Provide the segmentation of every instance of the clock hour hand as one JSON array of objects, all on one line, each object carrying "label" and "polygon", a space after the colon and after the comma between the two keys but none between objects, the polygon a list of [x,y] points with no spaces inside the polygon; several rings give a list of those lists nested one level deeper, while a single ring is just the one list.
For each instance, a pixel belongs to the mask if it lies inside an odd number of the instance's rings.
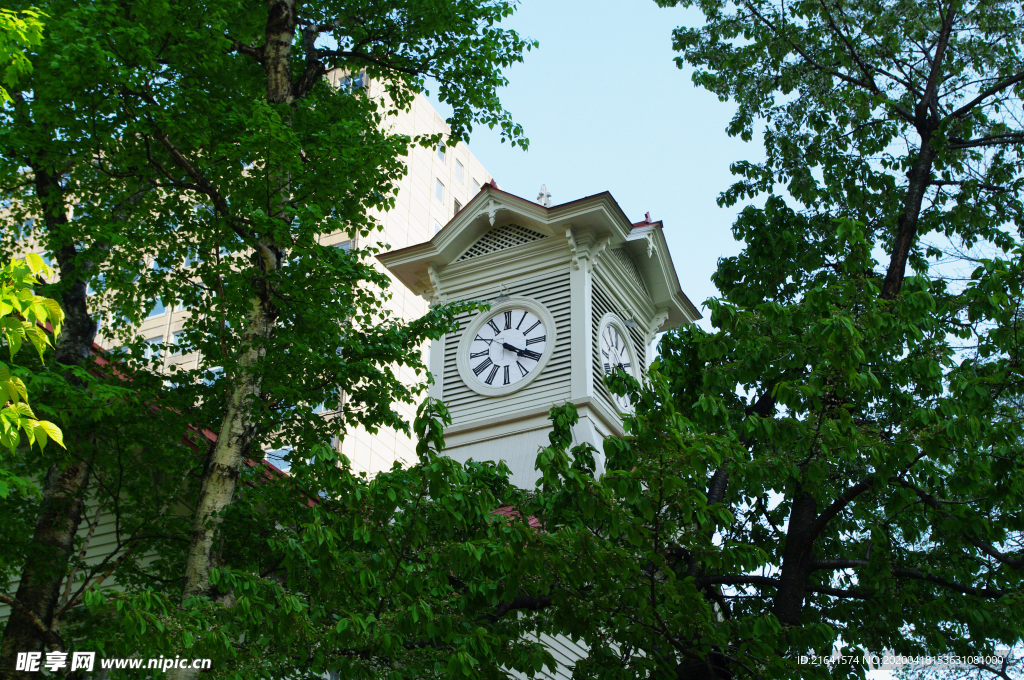
[{"label": "clock hour hand", "polygon": [[502,347],[509,351],[515,352],[518,356],[527,358],[538,361],[542,355],[532,350],[524,349],[520,349],[508,343],[503,342]]}]

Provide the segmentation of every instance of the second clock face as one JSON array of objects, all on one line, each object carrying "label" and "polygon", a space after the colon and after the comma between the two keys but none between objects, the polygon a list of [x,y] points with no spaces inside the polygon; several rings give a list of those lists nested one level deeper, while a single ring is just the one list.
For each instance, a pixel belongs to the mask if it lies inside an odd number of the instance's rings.
[{"label": "second clock face", "polygon": [[479,329],[469,346],[468,355],[468,364],[479,383],[491,387],[499,387],[513,385],[528,377],[537,367],[547,345],[547,330],[543,321],[534,313],[522,308],[511,308],[493,314]]},{"label": "second clock face", "polygon": [[[605,326],[600,339],[600,346],[602,362],[605,374],[610,374],[616,369],[621,369],[632,375],[632,364],[625,340],[611,324]],[[631,404],[627,397],[613,394],[613,399],[621,410],[628,410]]]}]

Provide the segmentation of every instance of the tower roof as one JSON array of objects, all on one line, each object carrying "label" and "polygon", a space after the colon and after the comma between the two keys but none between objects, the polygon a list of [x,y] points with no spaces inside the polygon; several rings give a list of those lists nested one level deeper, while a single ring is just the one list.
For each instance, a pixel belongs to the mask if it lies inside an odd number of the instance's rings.
[{"label": "tower roof", "polygon": [[423,295],[434,288],[431,277],[454,261],[487,232],[497,226],[512,223],[546,235],[566,239],[570,229],[587,228],[595,238],[606,242],[608,249],[624,248],[635,262],[654,305],[668,313],[665,329],[696,321],[702,316],[681,289],[663,232],[662,221],[631,222],[608,191],[558,205],[547,207],[501,190],[492,185],[485,185],[478,194],[429,241],[377,255],[382,264],[415,293]]}]

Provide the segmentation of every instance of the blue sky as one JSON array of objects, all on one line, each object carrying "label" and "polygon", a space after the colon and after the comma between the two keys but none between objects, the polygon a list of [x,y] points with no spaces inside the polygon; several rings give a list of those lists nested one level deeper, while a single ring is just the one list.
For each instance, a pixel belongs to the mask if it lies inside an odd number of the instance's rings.
[{"label": "blue sky", "polygon": [[[522,0],[519,10],[505,25],[540,42],[540,47],[528,53],[524,62],[505,72],[511,84],[500,93],[503,103],[531,139],[528,152],[500,143],[499,135],[484,128],[474,131],[468,145],[505,191],[533,200],[542,184],[546,184],[556,204],[608,190],[632,220],[640,221],[646,212],[662,221],[684,293],[698,306],[717,291],[709,280],[719,257],[738,253],[742,245],[733,239],[730,228],[739,207],[720,209],[714,199],[733,182],[728,165],[737,160],[759,160],[764,152],[757,142],[745,143],[724,132],[734,108],[692,84],[689,70],[678,70],[673,60],[671,31],[678,25],[700,23],[700,12],[677,8],[661,9],[651,0]],[[447,109],[431,99],[441,112]]]}]

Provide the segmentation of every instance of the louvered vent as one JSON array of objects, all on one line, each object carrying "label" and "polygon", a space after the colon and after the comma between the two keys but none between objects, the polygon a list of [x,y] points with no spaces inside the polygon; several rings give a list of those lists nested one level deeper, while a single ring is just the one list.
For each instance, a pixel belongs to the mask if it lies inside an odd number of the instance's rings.
[{"label": "louvered vent", "polygon": [[647,291],[638,268],[633,260],[624,249],[620,248],[610,251],[613,255],[624,268],[631,278],[642,290]]},{"label": "louvered vent", "polygon": [[544,238],[543,234],[518,225],[507,225],[493,229],[485,234],[455,261],[463,261],[471,258],[489,254],[535,241]]}]

